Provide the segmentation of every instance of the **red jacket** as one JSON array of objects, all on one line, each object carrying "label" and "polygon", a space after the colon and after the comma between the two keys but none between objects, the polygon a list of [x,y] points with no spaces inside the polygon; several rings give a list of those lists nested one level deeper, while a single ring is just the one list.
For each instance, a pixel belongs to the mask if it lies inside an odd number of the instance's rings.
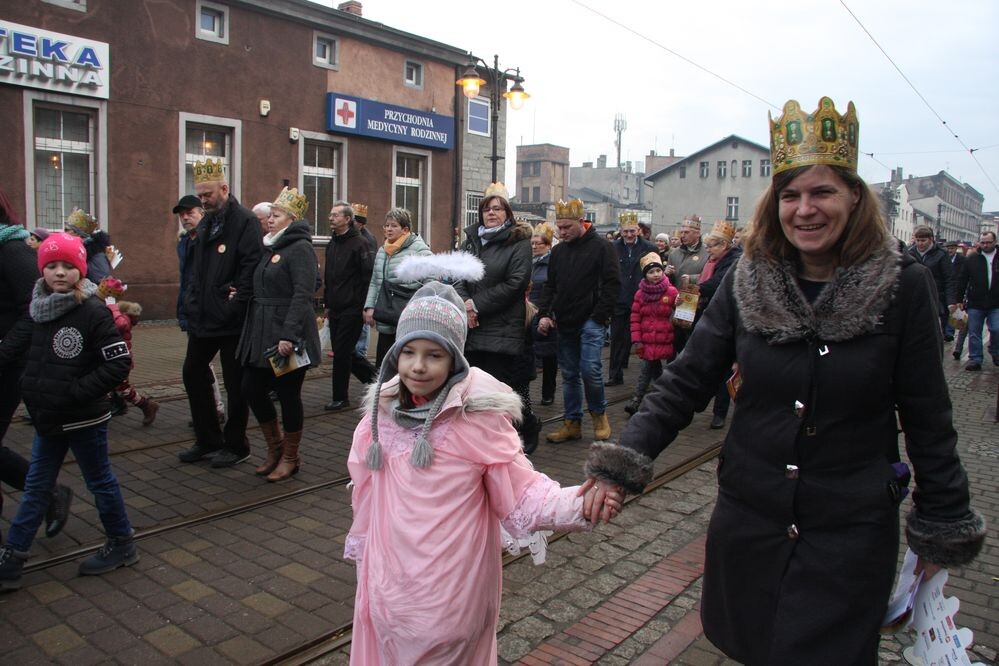
[{"label": "red jacket", "polygon": [[631,338],[633,343],[642,345],[636,354],[644,360],[671,360],[674,355],[673,341],[674,333],[671,317],[679,291],[665,278],[657,284],[652,284],[642,278],[633,300],[630,319],[631,323]]},{"label": "red jacket", "polygon": [[[130,353],[132,349],[132,337],[131,332],[132,328],[138,320],[137,308],[140,313],[142,309],[129,302],[119,301],[118,303],[106,304],[112,315],[115,326],[127,346]],[[130,367],[134,367],[134,358],[130,362]]]}]

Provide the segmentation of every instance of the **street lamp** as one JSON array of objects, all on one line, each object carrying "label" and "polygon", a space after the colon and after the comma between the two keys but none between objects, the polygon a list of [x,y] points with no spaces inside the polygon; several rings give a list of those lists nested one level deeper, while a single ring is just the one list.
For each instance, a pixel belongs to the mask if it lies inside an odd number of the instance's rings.
[{"label": "street lamp", "polygon": [[[494,65],[491,69],[483,59],[470,55],[470,61],[463,76],[456,81],[466,98],[473,99],[477,97],[482,85],[489,83],[490,89],[492,147],[491,157],[492,167],[492,183],[497,182],[497,164],[500,158],[498,154],[498,129],[500,97],[505,97],[512,109],[519,110],[529,96],[522,86],[523,78],[519,73],[519,68],[511,68],[499,71],[498,55],[494,55]],[[479,76],[477,64],[481,64],[490,79],[488,82]],[[509,91],[501,92],[501,88],[505,90],[507,81],[514,82]]]}]

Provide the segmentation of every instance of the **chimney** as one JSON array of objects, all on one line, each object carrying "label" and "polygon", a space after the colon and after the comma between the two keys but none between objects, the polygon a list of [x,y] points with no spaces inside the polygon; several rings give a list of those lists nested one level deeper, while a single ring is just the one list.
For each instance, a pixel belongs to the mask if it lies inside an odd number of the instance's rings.
[{"label": "chimney", "polygon": [[593,168],[593,162],[583,162],[582,165],[583,168]]},{"label": "chimney", "polygon": [[337,10],[352,14],[359,17],[362,17],[362,3],[357,0],[348,0],[337,6]]},{"label": "chimney", "polygon": [[650,157],[654,157],[656,156],[656,152],[654,149],[650,149],[649,156]]},{"label": "chimney", "polygon": [[674,148],[670,148],[669,153],[669,157],[675,157],[675,155]]},{"label": "chimney", "polygon": [[600,169],[606,168],[607,160],[607,155],[599,155],[597,162],[597,168],[602,168]]}]

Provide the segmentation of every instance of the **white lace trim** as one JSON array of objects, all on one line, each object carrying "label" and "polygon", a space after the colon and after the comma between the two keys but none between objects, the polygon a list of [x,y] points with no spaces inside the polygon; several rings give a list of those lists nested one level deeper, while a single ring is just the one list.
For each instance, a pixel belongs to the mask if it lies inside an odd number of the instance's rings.
[{"label": "white lace trim", "polygon": [[348,534],[345,541],[343,558],[348,560],[362,561],[366,545],[366,536],[357,536],[353,534]]},{"label": "white lace trim", "polygon": [[533,532],[523,538],[517,539],[513,538],[501,523],[500,528],[503,548],[513,556],[520,556],[522,547],[529,549],[534,565],[541,565],[545,563],[547,551],[547,538],[553,532],[545,530]]},{"label": "white lace trim", "polygon": [[501,536],[505,548],[513,555],[520,555],[520,548],[529,548],[535,564],[543,564],[546,558],[547,536],[551,534],[551,530],[582,531],[591,529],[591,525],[582,514],[582,498],[577,496],[577,488],[573,487],[564,489],[544,474],[539,474],[537,478],[524,492],[513,511],[501,521]]},{"label": "white lace trim", "polygon": [[[409,455],[414,447],[423,426],[409,429],[402,427],[389,417],[384,419],[379,417],[379,442],[384,456],[395,456],[404,454]],[[434,423],[427,436],[429,442],[433,445],[435,441],[445,441],[450,425],[446,423]]]}]

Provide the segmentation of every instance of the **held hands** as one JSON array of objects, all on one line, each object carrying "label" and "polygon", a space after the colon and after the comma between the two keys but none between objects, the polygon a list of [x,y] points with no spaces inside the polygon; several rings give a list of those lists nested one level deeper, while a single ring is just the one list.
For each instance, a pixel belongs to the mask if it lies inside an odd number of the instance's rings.
[{"label": "held hands", "polygon": [[539,333],[543,335],[547,335],[554,327],[554,323],[552,319],[548,317],[543,317],[539,320],[538,329]]},{"label": "held hands", "polygon": [[620,487],[605,481],[589,478],[579,487],[578,496],[584,496],[583,516],[594,525],[598,525],[601,520],[606,523],[619,514],[623,506],[624,493]]},{"label": "held hands", "polygon": [[468,328],[471,329],[476,328],[479,324],[477,311],[475,309],[474,302],[470,299],[466,299],[464,303],[466,309],[468,324]]}]

